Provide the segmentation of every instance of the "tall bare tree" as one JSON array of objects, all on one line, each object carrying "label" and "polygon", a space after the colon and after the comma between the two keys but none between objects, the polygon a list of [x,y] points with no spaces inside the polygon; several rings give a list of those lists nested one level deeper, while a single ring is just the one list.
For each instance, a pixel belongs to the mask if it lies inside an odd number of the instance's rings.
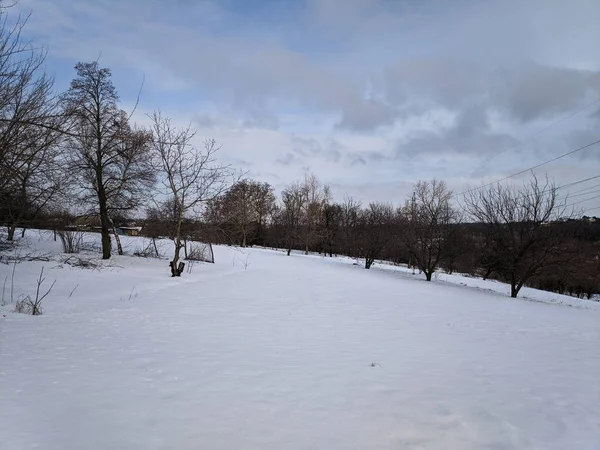
[{"label": "tall bare tree", "polygon": [[65,110],[72,122],[69,135],[69,144],[71,151],[71,167],[78,180],[82,200],[95,205],[94,210],[99,214],[101,227],[103,259],[108,259],[111,255],[111,241],[110,234],[114,227],[112,213],[137,207],[154,182],[154,174],[150,160],[150,135],[142,130],[132,129],[129,123],[129,116],[117,106],[119,98],[111,77],[111,71],[107,68],[101,68],[97,62],[83,63],[79,62],[75,67],[77,74],[64,98]]},{"label": "tall bare tree", "polygon": [[302,215],[305,208],[305,201],[306,197],[304,194],[302,185],[296,182],[282,191],[282,206],[280,213],[285,235],[285,239],[288,257],[290,254],[295,242],[300,234],[300,228],[302,220]]},{"label": "tall bare tree", "polygon": [[453,233],[457,232],[453,225],[458,219],[458,214],[451,204],[452,193],[443,181],[435,180],[429,181],[420,181],[414,185],[414,192],[403,208],[400,233],[400,239],[407,248],[417,267],[425,274],[427,281],[431,281],[432,277],[445,254],[452,246]]},{"label": "tall bare tree", "polygon": [[214,139],[205,139],[203,149],[196,148],[193,144],[195,133],[190,127],[180,129],[176,128],[168,117],[163,116],[161,112],[157,111],[151,115],[152,122],[154,159],[162,184],[161,195],[172,199],[176,215],[176,227],[173,238],[175,247],[173,259],[170,264],[172,276],[180,276],[182,269],[179,268],[180,251],[185,246],[185,240],[182,234],[182,225],[185,218],[193,213],[199,214],[202,206],[221,195],[229,188],[233,172],[230,166],[219,163],[216,157],[219,148]]},{"label": "tall bare tree", "polygon": [[69,177],[68,173],[65,169],[62,149],[59,142],[62,138],[62,134],[52,130],[31,126],[28,135],[18,147],[18,160],[13,166],[11,172],[10,188],[3,194],[0,208],[8,226],[8,240],[12,240],[17,226],[22,226],[24,231],[27,223],[36,219],[40,213],[54,206],[65,191]]},{"label": "tall bare tree", "polygon": [[534,176],[530,181],[520,186],[507,186],[498,183],[486,188],[469,190],[465,195],[466,209],[472,219],[485,225],[485,245],[482,249],[482,259],[487,266],[488,274],[494,272],[511,285],[511,297],[516,297],[527,281],[542,271],[545,267],[567,261],[571,256],[561,244],[562,240],[559,227],[553,224],[569,216],[565,207],[557,198],[557,187],[547,179],[542,183]]},{"label": "tall bare tree", "polygon": [[8,8],[0,1],[0,220],[8,224],[8,239],[12,240],[17,225],[33,219],[55,198],[64,179],[64,172],[59,176],[62,165],[58,163],[61,155],[59,143],[62,136],[63,122],[53,90],[53,79],[45,74],[43,66],[45,53],[35,48],[27,41],[22,40],[21,33],[27,22],[27,18],[18,17],[14,25],[8,26]]},{"label": "tall bare tree", "polygon": [[323,231],[321,227],[321,222],[324,207],[329,201],[331,197],[330,191],[328,186],[323,186],[315,175],[306,175],[300,190],[303,198],[301,205],[302,210],[302,214],[301,218],[302,222],[301,232],[298,236],[303,244],[306,256],[311,246],[320,240]]},{"label": "tall bare tree", "polygon": [[322,220],[322,251],[332,257],[336,246],[340,238],[340,232],[342,217],[342,206],[338,204],[327,201],[323,207]]},{"label": "tall bare tree", "polygon": [[254,198],[254,204],[256,209],[258,225],[257,236],[260,244],[263,245],[265,229],[271,221],[276,208],[276,199],[273,188],[270,184],[262,182],[264,183],[258,183],[256,187],[256,194]]},{"label": "tall bare tree", "polygon": [[359,256],[365,258],[365,268],[370,269],[373,264],[381,255],[387,245],[391,242],[394,237],[395,213],[394,208],[391,204],[381,203],[370,203],[368,207],[360,213],[357,226],[358,237]]},{"label": "tall bare tree", "polygon": [[359,223],[361,207],[361,204],[350,196],[346,195],[342,204],[341,205],[341,221],[340,225],[342,229],[342,239],[343,245],[342,250],[344,254],[353,257],[358,256],[357,251],[357,231]]},{"label": "tall bare tree", "polygon": [[254,240],[260,229],[264,224],[267,217],[273,210],[275,200],[272,189],[267,183],[261,183],[253,180],[243,179],[234,184],[225,194],[211,203],[208,213],[210,222],[218,225],[227,236],[228,240],[245,247]]}]

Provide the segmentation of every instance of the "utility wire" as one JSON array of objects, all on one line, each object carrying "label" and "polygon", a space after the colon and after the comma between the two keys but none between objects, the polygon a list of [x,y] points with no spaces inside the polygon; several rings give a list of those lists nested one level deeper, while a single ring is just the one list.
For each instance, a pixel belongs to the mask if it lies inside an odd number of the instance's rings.
[{"label": "utility wire", "polygon": [[575,194],[581,193],[597,187],[600,187],[600,184],[596,184],[586,188],[576,191],[568,193],[567,196],[571,196]]},{"label": "utility wire", "polygon": [[511,150],[513,150],[521,146],[523,142],[535,137],[536,137],[551,128],[563,122],[572,117],[591,106],[599,102],[600,102],[600,98],[599,98],[591,102],[561,118],[554,122],[553,122],[534,133],[523,138],[518,143],[513,146],[494,154],[482,162],[485,163],[491,160],[497,156]]},{"label": "utility wire", "polygon": [[536,165],[512,174],[498,180],[484,184],[475,188],[469,189],[451,196],[454,197],[475,191],[501,182],[511,178],[533,170],[578,152],[593,146],[600,143],[600,139],[573,150],[541,163]]},{"label": "utility wire", "polygon": [[564,200],[569,199],[574,197],[578,197],[582,196],[596,193],[600,192],[600,189],[599,189],[588,192],[585,192],[577,194],[568,194],[565,196],[557,200]]},{"label": "utility wire", "polygon": [[[579,184],[596,179],[600,178],[600,175],[596,175],[591,177],[573,182],[563,185],[561,185],[556,188],[557,190],[560,189],[571,186]],[[590,188],[585,188],[588,189]]]},{"label": "utility wire", "polygon": [[588,209],[583,213],[586,214],[587,214],[587,212],[596,210],[600,210],[600,207],[595,207],[593,208]]},{"label": "utility wire", "polygon": [[583,203],[589,201],[593,200],[598,199],[600,198],[600,195],[598,195],[596,196],[591,198],[578,201],[569,205],[565,205],[568,207]]}]

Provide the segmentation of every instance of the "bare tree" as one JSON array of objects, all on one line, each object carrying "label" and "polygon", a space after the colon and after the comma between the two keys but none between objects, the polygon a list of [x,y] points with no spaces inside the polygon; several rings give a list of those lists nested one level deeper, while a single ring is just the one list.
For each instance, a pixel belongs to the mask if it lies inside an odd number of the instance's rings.
[{"label": "bare tree", "polygon": [[268,184],[245,179],[236,183],[222,196],[211,203],[208,213],[211,224],[219,226],[220,230],[227,234],[230,241],[234,241],[244,247],[254,239],[267,217],[273,210],[275,200],[272,189]]},{"label": "bare tree", "polygon": [[560,228],[554,223],[567,217],[565,206],[557,200],[557,187],[547,179],[541,184],[535,176],[529,182],[517,187],[498,184],[482,189],[474,189],[465,194],[466,209],[472,219],[484,224],[486,229],[485,242],[481,257],[487,266],[487,273],[495,272],[511,284],[511,297],[516,297],[521,289],[527,281],[542,271],[545,267],[567,261],[570,256],[561,245]]},{"label": "bare tree", "polygon": [[197,149],[192,142],[196,133],[189,128],[177,129],[169,119],[157,111],[151,114],[153,135],[153,149],[156,165],[163,183],[162,195],[172,199],[176,215],[176,227],[173,238],[175,246],[174,255],[170,264],[172,276],[180,276],[184,266],[179,267],[180,251],[185,245],[182,233],[182,225],[185,217],[193,213],[199,213],[202,206],[225,192],[230,186],[230,182],[233,172],[230,166],[220,164],[215,157],[219,149],[214,139],[205,140],[203,150]]},{"label": "bare tree", "polygon": [[321,225],[322,233],[322,248],[325,254],[329,254],[330,257],[333,257],[334,250],[339,239],[340,230],[342,218],[342,207],[341,205],[327,201],[323,207],[322,218],[322,227]]},{"label": "bare tree", "polygon": [[430,181],[420,181],[415,184],[414,191],[402,210],[401,219],[400,239],[407,248],[417,267],[425,274],[427,281],[431,281],[432,277],[445,254],[452,246],[453,233],[457,230],[452,226],[458,219],[458,214],[451,204],[452,193],[443,181],[434,180]]},{"label": "bare tree", "polygon": [[353,257],[357,256],[357,230],[359,223],[361,203],[346,195],[341,206],[341,223],[340,225],[343,231],[342,241],[343,243],[343,254]]},{"label": "bare tree", "polygon": [[301,221],[301,232],[298,236],[302,242],[305,250],[305,254],[308,255],[309,249],[315,242],[319,241],[323,230],[320,228],[322,215],[324,207],[330,199],[330,191],[328,186],[323,186],[315,175],[306,175],[300,190],[303,197],[301,204],[302,212]]},{"label": "bare tree", "polygon": [[14,25],[8,27],[7,8],[0,2],[0,94],[0,221],[7,223],[9,240],[13,239],[16,226],[34,218],[54,199],[65,178],[61,170],[62,165],[58,163],[61,154],[59,144],[62,135],[63,125],[62,115],[57,107],[58,103],[53,93],[53,79],[45,74],[43,67],[45,56],[44,52],[34,48],[29,43],[21,39],[21,33],[27,22],[26,18],[18,17]]},{"label": "bare tree", "polygon": [[281,210],[281,221],[283,224],[288,257],[290,255],[295,241],[300,233],[300,227],[303,211],[305,207],[305,201],[306,197],[303,192],[303,188],[299,183],[295,182],[290,186],[282,191],[282,202],[283,206]]},{"label": "bare tree", "polygon": [[381,203],[370,203],[367,209],[360,212],[357,229],[358,235],[359,257],[365,258],[365,268],[370,269],[374,262],[381,257],[382,252],[394,236],[394,227],[395,213],[394,208],[391,204]]},{"label": "bare tree", "polygon": [[267,183],[257,183],[256,188],[256,193],[254,197],[254,206],[256,210],[258,226],[257,237],[261,245],[263,244],[265,229],[274,214],[276,206],[276,198],[272,186]]},{"label": "bare tree", "polygon": [[88,63],[78,63],[75,67],[77,74],[64,98],[65,110],[72,122],[69,143],[72,157],[71,167],[79,183],[81,200],[97,205],[101,227],[103,260],[111,257],[111,244],[110,233],[115,227],[111,217],[113,213],[137,207],[145,192],[148,192],[154,181],[154,174],[150,160],[150,135],[142,130],[132,129],[129,123],[129,116],[117,107],[119,98],[111,79],[111,70],[100,67],[96,61]]}]

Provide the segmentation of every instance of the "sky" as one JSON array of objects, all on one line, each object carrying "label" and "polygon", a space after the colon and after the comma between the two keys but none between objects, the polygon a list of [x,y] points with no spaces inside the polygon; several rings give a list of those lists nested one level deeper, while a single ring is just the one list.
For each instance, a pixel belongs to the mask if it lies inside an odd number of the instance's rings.
[{"label": "sky", "polygon": [[[271,183],[278,190],[312,172],[330,186],[336,199],[341,200],[346,193],[365,203],[379,200],[402,204],[417,180],[442,179],[457,193],[513,174],[600,139],[600,2],[596,0],[405,0],[78,0],[20,0],[17,9],[31,14],[25,35],[47,49],[47,70],[55,76],[58,89],[66,89],[74,74],[75,62],[97,60],[111,69],[124,109],[131,109],[141,88],[140,102],[133,117],[140,125],[148,124],[147,114],[158,108],[181,126],[192,125],[197,131],[198,144],[207,137],[221,143],[220,158],[255,179]],[[534,170],[539,177],[547,176],[559,186],[600,175],[600,143]],[[560,189],[561,196],[573,193],[565,202],[600,216],[599,178]],[[531,173],[509,179],[521,184]]]}]

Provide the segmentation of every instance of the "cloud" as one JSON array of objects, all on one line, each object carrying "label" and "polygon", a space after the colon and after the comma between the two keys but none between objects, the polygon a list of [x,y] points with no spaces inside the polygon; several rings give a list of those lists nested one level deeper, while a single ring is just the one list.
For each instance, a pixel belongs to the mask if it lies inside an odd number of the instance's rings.
[{"label": "cloud", "polygon": [[495,100],[504,105],[510,114],[523,121],[529,121],[578,108],[583,103],[591,98],[600,98],[600,71],[591,71],[551,67],[534,64],[527,64],[518,71],[513,72],[506,77],[505,87],[495,96]]},{"label": "cloud", "polygon": [[[600,96],[600,61],[597,56],[599,4],[596,0],[576,0],[572,3],[506,0],[473,1],[313,0],[298,2],[147,0],[143,2],[110,0],[75,2],[64,0],[21,0],[17,8],[34,11],[26,36],[48,47],[48,64],[61,70],[77,61],[95,59],[101,51],[101,63],[112,68],[115,81],[126,103],[136,96],[142,74],[147,78],[139,110],[145,112],[160,108],[183,124],[193,123],[198,129],[198,139],[210,135],[223,144],[222,157],[279,186],[302,176],[308,167],[327,182],[367,195],[390,197],[385,189],[412,184],[416,179],[437,176],[459,185],[485,177],[509,173],[564,152],[586,139],[594,140],[600,112],[591,107],[555,125],[551,124]],[[600,171],[600,162],[588,156],[586,170]],[[70,79],[74,72],[57,72],[57,79]]]}]

